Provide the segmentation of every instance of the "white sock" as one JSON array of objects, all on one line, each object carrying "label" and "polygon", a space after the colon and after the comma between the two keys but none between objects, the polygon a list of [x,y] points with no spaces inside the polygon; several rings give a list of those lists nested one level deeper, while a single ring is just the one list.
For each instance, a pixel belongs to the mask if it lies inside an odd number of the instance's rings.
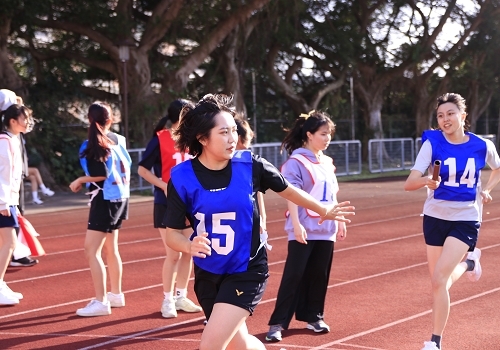
[{"label": "white sock", "polygon": [[42,190],[46,190],[47,189],[45,185],[44,184],[40,184],[41,191]]},{"label": "white sock", "polygon": [[174,301],[173,293],[171,292],[164,292],[164,298],[167,300]]},{"label": "white sock", "polygon": [[176,288],[176,294],[175,292],[176,297],[186,297],[187,295],[187,289],[180,289]]},{"label": "white sock", "polygon": [[32,194],[33,200],[37,200],[39,199],[38,195],[38,191],[33,191]]}]

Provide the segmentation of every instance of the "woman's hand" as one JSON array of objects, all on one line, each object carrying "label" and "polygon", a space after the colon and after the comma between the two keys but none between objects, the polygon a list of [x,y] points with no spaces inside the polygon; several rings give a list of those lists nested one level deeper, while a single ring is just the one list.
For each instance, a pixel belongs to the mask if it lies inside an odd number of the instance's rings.
[{"label": "woman's hand", "polygon": [[11,216],[10,208],[6,208],[8,209],[0,210],[0,215],[9,217],[10,216]]},{"label": "woman's hand", "polygon": [[483,204],[486,204],[491,202],[492,200],[492,198],[489,191],[485,190],[484,190],[480,192],[480,196],[481,194]]},{"label": "woman's hand", "polygon": [[426,177],[426,182],[425,186],[430,189],[432,190],[436,190],[439,186],[441,181],[441,177],[438,177],[438,180],[433,180],[432,175]]},{"label": "woman's hand", "polygon": [[300,243],[305,244],[307,244],[307,233],[305,229],[302,224],[297,224],[299,225],[294,225],[294,232],[295,240]]},{"label": "woman's hand", "polygon": [[350,224],[351,220],[344,217],[346,215],[355,215],[355,206],[349,206],[350,201],[345,201],[334,205],[326,206],[326,214],[320,217],[319,225],[320,224],[327,220],[336,220],[340,222],[345,222]]},{"label": "woman's hand", "polygon": [[195,236],[191,242],[191,255],[194,257],[206,258],[206,257],[211,255],[211,246],[210,248],[211,243],[209,239],[207,238],[208,234],[209,233],[205,232],[200,235]]},{"label": "woman's hand", "polygon": [[337,222],[338,226],[337,234],[337,238],[340,240],[344,240],[346,238],[347,230],[346,223],[344,222]]},{"label": "woman's hand", "polygon": [[79,178],[75,180],[69,185],[69,188],[75,193],[80,191],[82,187],[82,185]]}]

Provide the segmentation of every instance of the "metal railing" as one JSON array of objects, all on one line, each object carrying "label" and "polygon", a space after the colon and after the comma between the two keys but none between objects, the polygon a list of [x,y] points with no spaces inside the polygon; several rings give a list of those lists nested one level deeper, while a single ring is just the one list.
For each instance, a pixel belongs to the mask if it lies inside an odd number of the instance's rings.
[{"label": "metal railing", "polygon": [[[342,176],[360,174],[362,170],[361,151],[361,142],[357,140],[351,141],[333,141],[324,153],[333,158],[336,169],[336,176]],[[288,158],[286,152],[281,153],[281,143],[263,143],[261,144],[255,144],[251,146],[252,152],[259,155],[267,160],[276,167],[280,169],[282,165]],[[137,148],[135,149],[130,149],[129,153],[132,159],[131,180],[131,191],[135,191],[152,190],[154,187],[137,174],[138,164],[146,148]]]},{"label": "metal railing", "polygon": [[414,140],[411,138],[398,138],[394,139],[373,139],[368,141],[368,152],[369,172],[374,173],[392,171],[405,170],[410,169],[414,163]]}]

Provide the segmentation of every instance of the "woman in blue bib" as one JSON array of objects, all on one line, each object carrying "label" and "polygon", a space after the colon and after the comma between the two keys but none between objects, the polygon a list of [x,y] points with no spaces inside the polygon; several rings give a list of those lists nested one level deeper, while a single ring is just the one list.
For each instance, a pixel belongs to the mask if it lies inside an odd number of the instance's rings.
[{"label": "woman in blue bib", "polygon": [[[351,221],[341,216],[354,214],[352,206],[348,206],[349,202],[325,206],[303,191],[290,186],[277,169],[264,159],[254,155],[249,150],[236,151],[238,137],[231,97],[223,95],[207,95],[193,107],[185,107],[181,113],[181,122],[175,133],[177,149],[182,152],[187,150],[195,157],[172,168],[167,193],[168,210],[164,220],[167,227],[167,243],[172,249],[193,255],[195,275],[195,292],[208,321],[201,338],[200,349],[265,349],[264,345],[256,338],[249,334],[245,321],[261,299],[268,277],[267,254],[260,241],[260,224],[256,193],[271,189],[283,197],[320,214],[323,220]],[[182,234],[186,217],[195,231],[190,240]]]},{"label": "woman in blue bib", "polygon": [[[490,192],[500,180],[500,158],[493,143],[474,134],[466,131],[466,102],[459,94],[447,93],[438,98],[436,109],[439,130],[429,130],[424,132],[422,138],[423,144],[404,187],[408,191],[427,187],[428,195],[423,208],[423,229],[427,250],[427,257],[433,292],[433,329],[430,341],[425,341],[423,350],[432,350],[441,349],[441,338],[449,315],[450,307],[449,288],[466,272],[471,281],[478,281],[482,272],[480,263],[481,251],[476,246],[480,225],[483,203],[489,203],[492,199]],[[488,182],[483,188],[480,184],[481,170],[487,163],[492,170]],[[433,174],[433,166],[437,160],[441,162],[438,180],[424,174],[429,170],[429,174]]]},{"label": "woman in blue bib", "polygon": [[[80,149],[80,162],[85,174],[72,182],[69,188],[74,192],[78,192],[84,184],[89,184],[90,206],[88,223],[84,246],[85,252],[90,268],[96,296],[88,305],[77,310],[76,314],[80,316],[98,316],[111,314],[111,307],[125,307],[125,299],[122,290],[122,262],[118,249],[118,233],[123,220],[127,219],[130,193],[130,175],[131,159],[126,148],[126,141],[124,137],[109,131],[113,121],[110,105],[102,102],[94,102],[89,108],[88,113],[89,123],[88,140],[84,141]],[[106,294],[106,269],[101,254],[103,247],[105,251],[110,279],[111,291]]]}]

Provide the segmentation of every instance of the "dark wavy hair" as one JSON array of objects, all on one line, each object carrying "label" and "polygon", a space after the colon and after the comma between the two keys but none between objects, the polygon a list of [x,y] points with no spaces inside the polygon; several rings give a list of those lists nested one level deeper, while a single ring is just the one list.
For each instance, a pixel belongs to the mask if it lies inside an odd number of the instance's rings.
[{"label": "dark wavy hair", "polygon": [[288,132],[282,143],[281,148],[286,150],[289,155],[296,149],[302,147],[308,141],[307,132],[314,134],[318,129],[324,125],[329,125],[332,137],[333,137],[336,126],[329,116],[325,112],[313,110],[307,114],[303,114],[298,118],[296,119],[295,123],[291,129],[283,129]]},{"label": "dark wavy hair", "polygon": [[184,106],[180,114],[180,123],[178,128],[172,133],[176,139],[176,147],[181,152],[187,152],[194,156],[198,156],[203,152],[203,147],[199,140],[209,137],[211,131],[215,126],[215,116],[222,112],[229,112],[234,118],[235,112],[232,96],[220,94],[207,94],[195,105],[188,105]]},{"label": "dark wavy hair", "polygon": [[234,117],[235,122],[237,126],[237,132],[239,136],[240,140],[242,144],[245,144],[252,140],[254,136],[254,133],[249,124],[244,114],[237,112],[235,116]]},{"label": "dark wavy hair", "polygon": [[110,155],[111,151],[111,145],[114,144],[104,133],[105,126],[108,121],[113,119],[110,105],[104,102],[98,101],[89,106],[88,113],[89,124],[88,133],[88,139],[87,148],[80,153],[80,158],[87,157],[99,161],[106,161]]},{"label": "dark wavy hair", "polygon": [[[456,93],[446,93],[438,97],[435,109],[437,111],[438,108],[443,104],[447,103],[451,103],[455,104],[461,113],[465,113],[467,116],[467,110],[466,101],[460,94]],[[470,125],[468,119],[465,119],[464,124],[464,130],[469,130]]]},{"label": "dark wavy hair", "polygon": [[160,119],[156,125],[153,132],[153,137],[158,132],[168,127],[168,122],[174,124],[178,122],[180,117],[180,113],[183,107],[188,104],[195,105],[191,101],[183,99],[176,99],[169,105],[166,116]]}]

